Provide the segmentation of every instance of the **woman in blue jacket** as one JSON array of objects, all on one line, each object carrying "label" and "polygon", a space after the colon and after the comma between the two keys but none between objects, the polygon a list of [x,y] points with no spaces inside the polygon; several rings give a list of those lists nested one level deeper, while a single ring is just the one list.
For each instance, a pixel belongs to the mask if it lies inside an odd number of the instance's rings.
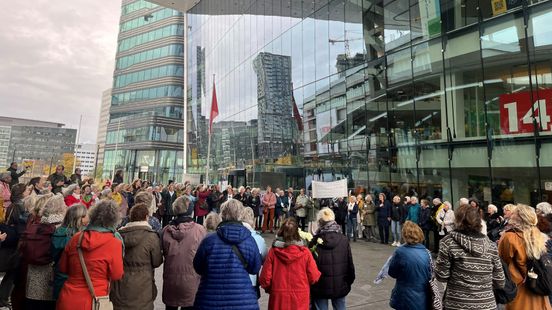
[{"label": "woman in blue jacket", "polygon": [[422,243],[424,240],[424,236],[420,227],[411,221],[406,221],[402,230],[402,238],[405,244],[397,248],[390,263],[388,274],[397,280],[391,295],[390,306],[395,309],[422,310],[428,309],[429,298],[427,293],[428,289],[428,283],[431,278],[431,263],[429,253]]},{"label": "woman in blue jacket", "polygon": [[193,265],[194,269],[201,277],[199,288],[195,297],[194,308],[198,310],[207,309],[226,309],[255,310],[259,309],[256,293],[252,285],[249,275],[257,274],[261,267],[261,255],[249,229],[242,225],[239,219],[243,205],[235,199],[230,199],[221,206],[221,216],[223,221],[218,227],[216,232],[206,237],[201,243],[194,258]]}]

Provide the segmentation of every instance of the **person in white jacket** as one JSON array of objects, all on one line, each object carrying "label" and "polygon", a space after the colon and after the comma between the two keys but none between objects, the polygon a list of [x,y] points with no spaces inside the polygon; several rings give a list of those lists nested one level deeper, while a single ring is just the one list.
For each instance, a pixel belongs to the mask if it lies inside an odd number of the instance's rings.
[{"label": "person in white jacket", "polygon": [[454,214],[451,203],[445,200],[443,209],[441,210],[437,216],[437,221],[440,226],[441,230],[445,234],[447,234],[453,230],[454,230],[454,223],[455,219]]}]

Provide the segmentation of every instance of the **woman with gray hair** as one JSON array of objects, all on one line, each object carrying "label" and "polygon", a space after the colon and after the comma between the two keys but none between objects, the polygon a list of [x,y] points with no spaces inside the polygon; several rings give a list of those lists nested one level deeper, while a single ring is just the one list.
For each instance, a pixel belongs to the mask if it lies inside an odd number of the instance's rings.
[{"label": "woman with gray hair", "polygon": [[218,226],[222,221],[221,217],[218,213],[214,212],[210,212],[206,217],[204,221],[204,226],[209,234],[215,232]]},{"label": "woman with gray hair", "polygon": [[[254,239],[256,243],[263,262],[268,252],[265,240],[259,233],[255,231],[254,227],[255,223],[255,218],[254,213],[252,209],[248,207],[244,207],[241,211],[239,219],[242,223],[251,233],[251,235]],[[258,298],[260,298],[260,291],[259,287],[260,287],[258,280],[258,274],[254,275],[250,275],[250,277],[252,284],[255,289]]]},{"label": "woman with gray hair", "polygon": [[200,278],[192,269],[194,255],[198,250],[199,245],[207,233],[204,227],[194,222],[189,215],[188,210],[190,206],[190,200],[184,195],[177,198],[172,205],[173,213],[175,217],[162,231],[162,240],[163,254],[165,258],[163,277],[163,294],[162,299],[167,309],[188,308],[193,307],[196,293],[198,289]]},{"label": "woman with gray hair", "polygon": [[79,258],[81,250],[85,265],[93,286],[96,297],[109,295],[110,282],[121,279],[123,275],[123,246],[122,239],[115,229],[120,220],[118,205],[112,200],[103,200],[89,210],[90,224],[81,232],[76,233],[65,248],[59,263],[60,272],[67,274],[68,278],[61,291],[57,304],[57,310],[92,309],[92,296],[87,283],[83,275],[83,267]]},{"label": "woman with gray hair", "polygon": [[23,260],[27,263],[26,291],[27,305],[33,309],[55,309],[55,303],[52,280],[54,276],[54,271],[53,267],[54,263],[50,249],[53,235],[57,227],[61,225],[64,219],[66,208],[62,195],[53,195],[48,199],[43,207],[38,211],[38,215],[27,227],[23,235],[20,247]]},{"label": "woman with gray hair", "polygon": [[54,280],[54,299],[58,298],[61,289],[67,278],[67,275],[59,271],[59,261],[66,245],[74,235],[76,233],[82,230],[89,222],[88,211],[85,205],[81,204],[76,204],[68,208],[65,217],[61,226],[56,229],[52,238],[52,254],[54,261],[54,267],[55,271]]},{"label": "woman with gray hair", "polygon": [[254,239],[251,235],[251,231],[239,222],[243,206],[240,202],[234,199],[230,199],[221,205],[221,216],[223,221],[218,227],[216,233],[208,236],[201,242],[193,261],[194,269],[201,277],[200,285],[195,298],[194,309],[225,309],[229,308],[245,310],[252,309],[259,309],[256,292],[253,288],[249,275],[258,273],[261,266],[261,255]]}]

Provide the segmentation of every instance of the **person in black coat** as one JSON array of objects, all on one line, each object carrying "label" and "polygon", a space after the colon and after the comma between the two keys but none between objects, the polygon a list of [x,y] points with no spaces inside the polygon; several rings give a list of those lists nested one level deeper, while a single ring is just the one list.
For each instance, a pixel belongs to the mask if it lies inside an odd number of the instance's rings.
[{"label": "person in black coat", "polygon": [[376,207],[376,212],[378,213],[377,217],[377,221],[380,238],[380,242],[383,244],[388,244],[389,240],[389,229],[391,218],[391,206],[390,202],[386,198],[385,193],[379,193],[379,200],[376,204],[377,208]]},{"label": "person in black coat", "polygon": [[15,185],[19,183],[19,178],[27,172],[27,167],[25,167],[25,169],[19,172],[17,172],[18,168],[18,166],[16,162],[12,162],[7,170],[10,173],[11,177],[10,187],[12,187]]},{"label": "person in black coat", "polygon": [[328,301],[331,300],[334,309],[346,309],[346,297],[349,293],[352,285],[355,279],[355,270],[350,245],[347,237],[341,233],[341,227],[335,220],[335,214],[330,208],[324,208],[318,212],[318,221],[319,227],[309,246],[311,249],[315,248],[314,257],[321,275],[319,281],[311,286],[311,292],[312,302],[316,309],[327,309]]},{"label": "person in black coat", "polygon": [[391,208],[391,234],[393,238],[393,246],[399,246],[401,238],[401,227],[404,222],[403,219],[407,217],[403,213],[406,207],[402,204],[400,196],[397,195],[393,197]]},{"label": "person in black coat", "polygon": [[56,167],[56,172],[55,172],[49,176],[47,180],[51,183],[52,187],[52,193],[56,194],[62,192],[62,188],[66,185],[69,185],[70,183],[68,179],[64,174],[64,167],[63,165],[59,165],[57,166]]},{"label": "person in black coat", "polygon": [[115,185],[123,183],[123,171],[121,170],[117,170],[114,176],[112,184],[112,185],[116,186]]},{"label": "person in black coat", "polygon": [[169,223],[172,219],[174,215],[172,206],[174,202],[177,198],[177,195],[174,187],[174,183],[170,183],[166,189],[161,193],[162,199],[163,213],[162,226],[164,227],[169,224]]},{"label": "person in black coat", "polygon": [[342,232],[345,236],[346,232],[346,227],[347,217],[348,213],[347,202],[343,197],[340,197],[335,201],[333,209],[335,216],[335,221],[340,225],[342,229]]},{"label": "person in black coat", "polygon": [[431,209],[429,205],[429,201],[426,199],[422,199],[421,202],[421,208],[419,221],[419,225],[423,232],[424,236],[424,245],[428,250],[429,248],[429,241],[430,243],[429,236],[430,232],[433,231],[433,223],[431,217],[432,210]]}]

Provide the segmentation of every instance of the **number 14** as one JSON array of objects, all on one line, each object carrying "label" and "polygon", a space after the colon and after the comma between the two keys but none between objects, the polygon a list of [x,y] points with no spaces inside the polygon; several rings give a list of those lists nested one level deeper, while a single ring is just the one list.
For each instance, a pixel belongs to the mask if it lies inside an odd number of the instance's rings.
[{"label": "number 14", "polygon": [[[532,110],[536,111],[535,112],[536,122],[540,124],[543,130],[548,130],[548,124],[551,120],[550,116],[547,113],[546,107],[546,103],[545,99],[540,99],[533,104],[533,108],[528,110],[525,114],[522,119],[522,124],[528,125],[533,123]],[[518,117],[517,102],[512,102],[504,105],[504,106],[508,111],[509,130],[512,134],[519,131],[518,121]]]}]

